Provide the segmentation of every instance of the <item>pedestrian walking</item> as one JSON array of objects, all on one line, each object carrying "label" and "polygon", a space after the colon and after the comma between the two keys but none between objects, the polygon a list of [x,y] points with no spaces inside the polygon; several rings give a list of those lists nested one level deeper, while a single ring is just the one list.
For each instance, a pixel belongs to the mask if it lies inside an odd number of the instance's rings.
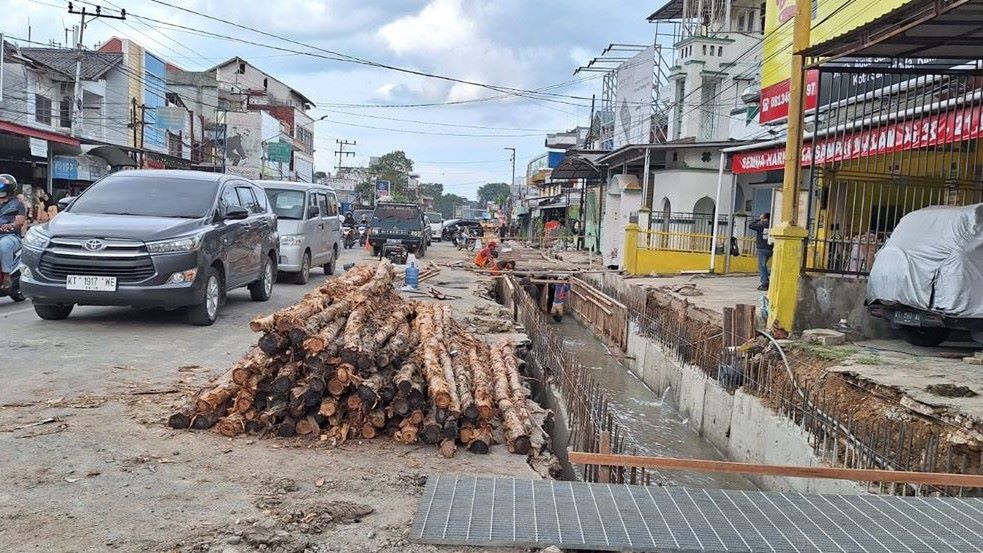
[{"label": "pedestrian walking", "polygon": [[764,213],[761,217],[749,225],[749,228],[755,232],[756,236],[756,244],[760,282],[758,290],[768,290],[770,282],[770,273],[768,264],[773,252],[773,245],[768,241],[768,236],[770,225],[770,213]]}]

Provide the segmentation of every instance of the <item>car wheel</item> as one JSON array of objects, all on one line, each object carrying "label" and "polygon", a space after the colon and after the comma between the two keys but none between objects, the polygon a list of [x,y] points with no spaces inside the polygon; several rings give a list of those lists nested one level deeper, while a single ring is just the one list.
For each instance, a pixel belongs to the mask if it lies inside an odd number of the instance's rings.
[{"label": "car wheel", "polygon": [[337,247],[333,247],[332,253],[331,260],[327,263],[322,266],[325,275],[333,275],[335,271],[336,261],[337,261],[338,253]]},{"label": "car wheel", "polygon": [[39,304],[35,303],[34,308],[36,313],[41,319],[48,320],[63,320],[67,318],[74,308],[74,304]]},{"label": "car wheel", "polygon": [[936,347],[945,341],[951,333],[951,329],[943,328],[925,328],[902,326],[898,330],[904,340],[913,345],[925,347]]},{"label": "car wheel", "polygon": [[272,259],[267,257],[264,261],[261,273],[261,278],[248,286],[252,301],[264,302],[270,299],[272,292],[275,268]]},{"label": "car wheel", "polygon": [[205,274],[205,286],[203,299],[201,303],[188,307],[187,312],[187,317],[189,322],[194,325],[201,326],[208,326],[213,324],[217,319],[219,307],[221,303],[222,291],[222,280],[220,276],[213,268],[209,268]]},{"label": "car wheel", "polygon": [[309,252],[305,252],[302,261],[300,271],[293,276],[293,282],[296,284],[302,285],[307,283],[309,279],[311,267],[311,257]]}]

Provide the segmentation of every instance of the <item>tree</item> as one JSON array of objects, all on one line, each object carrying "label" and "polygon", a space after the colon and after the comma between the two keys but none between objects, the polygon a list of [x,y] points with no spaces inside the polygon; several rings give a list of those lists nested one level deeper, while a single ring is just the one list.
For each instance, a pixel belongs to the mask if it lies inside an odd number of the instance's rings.
[{"label": "tree", "polygon": [[478,202],[483,209],[489,201],[502,206],[507,200],[511,192],[511,187],[506,183],[498,182],[500,183],[488,183],[482,186],[477,190]]},{"label": "tree", "polygon": [[413,163],[402,150],[397,150],[381,156],[378,160],[367,169],[365,179],[355,187],[362,203],[374,204],[375,182],[382,180],[390,181],[390,195],[397,200],[408,200],[407,189],[409,174],[413,168]]},{"label": "tree", "polygon": [[467,205],[471,202],[467,198],[453,194],[442,195],[434,198],[434,209],[442,214],[445,219],[454,217],[455,207],[463,205]]}]

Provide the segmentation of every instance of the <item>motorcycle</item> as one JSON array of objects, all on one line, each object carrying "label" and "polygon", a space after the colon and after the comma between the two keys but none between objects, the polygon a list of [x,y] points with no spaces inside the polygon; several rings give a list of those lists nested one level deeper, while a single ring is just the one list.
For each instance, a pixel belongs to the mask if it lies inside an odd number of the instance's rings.
[{"label": "motorcycle", "polygon": [[355,228],[346,225],[343,229],[343,245],[345,249],[351,249],[355,244],[357,240],[356,237],[356,232]]},{"label": "motorcycle", "polygon": [[[15,302],[22,302],[27,298],[20,292],[19,279],[20,274],[19,271],[11,276],[11,283],[9,287],[4,287],[0,286],[0,298],[5,297],[10,297]],[[20,261],[20,248],[14,253],[14,260],[18,265]],[[2,268],[0,268],[0,282],[4,281],[5,274]]]},{"label": "motorcycle", "polygon": [[458,250],[462,250],[475,251],[477,240],[477,236],[467,228],[459,228],[454,235],[454,243]]},{"label": "motorcycle", "polygon": [[361,247],[365,247],[366,242],[368,233],[368,229],[367,225],[359,225],[357,230],[358,236],[358,242]]}]

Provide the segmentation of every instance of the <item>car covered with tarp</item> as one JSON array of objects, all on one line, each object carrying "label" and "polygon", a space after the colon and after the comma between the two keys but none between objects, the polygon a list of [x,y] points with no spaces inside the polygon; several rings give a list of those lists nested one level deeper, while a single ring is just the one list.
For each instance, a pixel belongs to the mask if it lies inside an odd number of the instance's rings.
[{"label": "car covered with tarp", "polygon": [[935,346],[945,341],[953,330],[969,330],[977,341],[983,341],[983,203],[964,207],[934,206],[918,210],[904,216],[877,255],[870,272],[866,295],[867,308],[872,315],[888,320],[906,340],[916,345]]}]

